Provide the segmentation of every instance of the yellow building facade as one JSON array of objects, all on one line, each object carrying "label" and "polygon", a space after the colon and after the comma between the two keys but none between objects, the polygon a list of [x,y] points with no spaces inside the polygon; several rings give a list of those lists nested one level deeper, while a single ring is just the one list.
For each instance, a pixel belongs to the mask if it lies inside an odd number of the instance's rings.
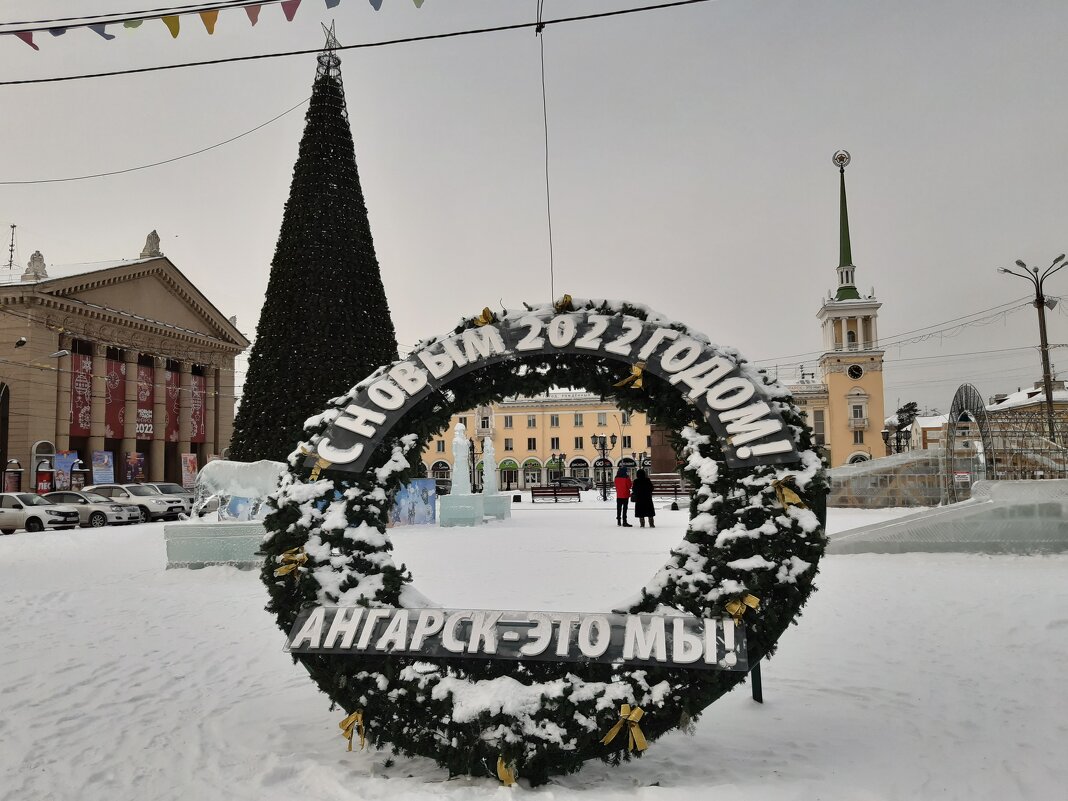
[{"label": "yellow building facade", "polygon": [[[451,479],[454,466],[452,445],[458,423],[464,425],[472,465],[477,464],[476,479],[481,484],[481,461],[486,437],[493,442],[501,491],[545,484],[554,478],[565,476],[599,481],[614,474],[615,469],[622,465],[634,468],[646,464],[651,444],[650,426],[644,413],[629,413],[591,393],[579,391],[553,391],[541,396],[511,398],[453,416],[447,429],[433,439],[421,458],[429,476]],[[610,446],[604,457],[594,445],[594,435],[606,436]]]}]

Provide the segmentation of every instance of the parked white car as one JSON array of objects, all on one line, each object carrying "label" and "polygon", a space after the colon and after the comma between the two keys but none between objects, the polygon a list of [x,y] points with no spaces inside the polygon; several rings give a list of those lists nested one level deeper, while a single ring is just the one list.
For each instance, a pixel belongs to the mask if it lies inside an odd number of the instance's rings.
[{"label": "parked white car", "polygon": [[141,486],[153,488],[161,494],[181,499],[185,502],[185,514],[190,515],[192,508],[194,495],[192,490],[185,488],[178,484],[171,482],[150,482],[148,483],[142,483]]},{"label": "parked white car", "polygon": [[10,534],[19,529],[24,529],[30,532],[37,532],[47,529],[70,529],[79,525],[79,514],[77,509],[71,506],[57,504],[40,496],[30,493],[0,493],[0,533]]},{"label": "parked white car", "polygon": [[78,509],[81,526],[100,527],[110,524],[126,524],[140,522],[140,511],[136,507],[120,505],[109,498],[92,492],[80,491],[56,491],[42,496],[51,501]]},{"label": "parked white car", "polygon": [[185,504],[181,499],[159,494],[157,490],[137,484],[104,484],[85,487],[84,491],[91,492],[104,496],[120,505],[136,507],[139,511],[141,523],[165,519],[177,520],[185,511]]}]

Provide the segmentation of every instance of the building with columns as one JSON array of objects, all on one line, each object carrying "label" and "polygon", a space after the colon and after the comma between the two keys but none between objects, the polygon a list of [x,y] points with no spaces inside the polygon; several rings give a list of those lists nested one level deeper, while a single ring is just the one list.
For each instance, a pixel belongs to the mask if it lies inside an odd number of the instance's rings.
[{"label": "building with columns", "polygon": [[[453,467],[452,443],[458,424],[463,424],[474,456],[470,463],[477,466],[475,484],[481,484],[481,453],[486,437],[493,441],[501,490],[540,486],[555,478],[565,476],[598,481],[609,479],[620,465],[633,469],[646,463],[652,439],[645,413],[628,413],[595,394],[583,391],[554,390],[536,397],[514,397],[453,416],[448,427],[431,441],[421,457],[428,474],[436,478],[451,478]],[[607,437],[608,448],[604,455],[594,446],[594,435]]]},{"label": "building with columns", "polygon": [[817,444],[828,449],[831,467],[863,461],[887,454],[881,434],[885,417],[883,378],[883,352],[879,346],[877,319],[881,305],[872,294],[863,296],[856,287],[856,269],[852,259],[844,171],[850,160],[848,152],[838,150],[833,159],[840,172],[840,263],[837,269],[837,289],[828,293],[817,314],[822,330],[822,353],[818,361],[818,373],[806,373],[802,366],[800,382],[790,387],[798,406],[805,411],[809,425],[813,428]]},{"label": "building with columns", "polygon": [[146,480],[181,482],[183,454],[194,454],[199,467],[226,450],[232,433],[235,403],[234,359],[250,342],[159,250],[159,237],[152,231],[139,259],[82,265],[46,266],[40,252],[34,253],[25,272],[0,281],[0,457],[8,472],[23,468],[22,489],[29,489],[42,462],[52,465],[54,452],[74,451],[86,470],[92,469],[94,453],[108,452],[115,466],[115,480],[124,480],[129,454],[142,454]]}]

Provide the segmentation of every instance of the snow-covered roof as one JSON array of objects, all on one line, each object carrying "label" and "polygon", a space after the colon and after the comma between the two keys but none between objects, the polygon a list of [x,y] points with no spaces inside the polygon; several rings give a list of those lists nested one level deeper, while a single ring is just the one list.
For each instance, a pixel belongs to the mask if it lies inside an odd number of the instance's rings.
[{"label": "snow-covered roof", "polygon": [[914,419],[913,426],[921,429],[930,428],[939,428],[945,425],[948,421],[948,415],[936,415],[932,416],[921,416]]},{"label": "snow-covered roof", "polygon": [[77,264],[57,265],[46,265],[47,277],[36,281],[22,281],[23,269],[9,272],[5,271],[0,275],[0,285],[8,286],[13,285],[38,283],[59,278],[67,278],[122,266],[133,265],[151,261],[158,257],[143,258],[120,260],[112,260]]},{"label": "snow-covered roof", "polygon": [[[1045,395],[1043,387],[1025,389],[1009,394],[1003,399],[986,407],[988,411],[997,411],[1021,407],[1033,404],[1044,403]],[[1054,389],[1052,394],[1053,403],[1063,403],[1068,404],[1068,389]]]}]

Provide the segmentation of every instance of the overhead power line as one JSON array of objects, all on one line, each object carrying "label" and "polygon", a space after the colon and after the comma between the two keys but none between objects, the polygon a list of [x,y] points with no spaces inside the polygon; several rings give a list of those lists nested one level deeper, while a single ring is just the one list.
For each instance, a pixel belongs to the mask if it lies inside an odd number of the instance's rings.
[{"label": "overhead power line", "polygon": [[283,112],[251,129],[222,141],[185,154],[142,165],[110,171],[67,177],[29,180],[0,180],[0,185],[27,185],[77,181],[123,174],[165,165],[195,156],[226,145],[249,135],[265,127],[287,115],[309,102],[310,98],[306,98]]},{"label": "overhead power line", "polygon": [[[670,2],[631,8],[537,21],[415,36],[338,46],[337,51],[374,48],[526,29],[536,29],[538,25],[545,26],[572,23],[667,9],[707,2],[712,0],[675,0]],[[321,47],[293,51],[233,57],[111,71],[39,78],[0,81],[0,86],[10,86],[60,82],[129,75],[196,67],[315,54],[320,53]]]}]

